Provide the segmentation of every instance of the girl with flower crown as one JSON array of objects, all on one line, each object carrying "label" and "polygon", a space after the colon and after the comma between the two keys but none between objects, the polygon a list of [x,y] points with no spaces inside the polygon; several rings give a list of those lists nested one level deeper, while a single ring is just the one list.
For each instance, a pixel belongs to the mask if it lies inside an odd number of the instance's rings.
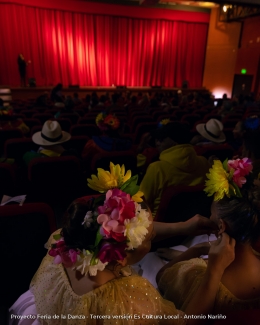
[{"label": "girl with flower crown", "polygon": [[[212,168],[207,176],[206,186],[205,191],[210,195],[214,195],[214,201],[211,208],[211,220],[215,222],[219,229],[217,242],[220,240],[222,235],[227,234],[236,240],[235,255],[235,259],[224,272],[221,278],[212,313],[215,314],[225,314],[234,310],[236,311],[246,309],[260,309],[260,260],[259,256],[260,246],[260,189],[246,182],[245,176],[252,172],[252,166],[251,161],[247,158],[226,161],[222,164],[219,160],[215,160]],[[177,308],[185,310],[199,287],[205,273],[210,262],[199,258],[184,261],[191,253],[192,248],[184,253],[176,257],[159,271],[157,279],[159,281],[158,286],[165,298],[174,302]]]},{"label": "girl with flower crown", "polygon": [[[163,324],[200,324],[201,320],[187,319],[184,313],[176,309],[173,303],[163,299],[157,291],[146,279],[134,274],[128,266],[137,262],[150,250],[151,241],[155,234],[151,213],[139,204],[142,200],[136,184],[137,178],[130,175],[130,170],[125,174],[123,166],[110,164],[110,171],[99,170],[98,178],[94,174],[89,181],[89,186],[105,193],[105,195],[91,201],[84,198],[75,200],[69,207],[65,215],[62,229],[55,232],[47,242],[48,253],[42,262],[31,283],[30,291],[21,296],[15,304],[10,308],[11,313],[25,316],[29,314],[35,316],[35,319],[22,318],[18,325],[30,324],[69,325],[76,324],[82,325],[117,324],[121,325],[142,324],[150,325]],[[220,276],[233,259],[234,242],[226,235],[219,244],[213,244],[210,254],[210,264],[196,295],[185,311],[192,314],[206,313],[211,308]],[[197,302],[202,294],[207,298],[203,304]],[[13,319],[10,324],[17,324],[17,320]],[[213,290],[208,292],[209,285]]]}]

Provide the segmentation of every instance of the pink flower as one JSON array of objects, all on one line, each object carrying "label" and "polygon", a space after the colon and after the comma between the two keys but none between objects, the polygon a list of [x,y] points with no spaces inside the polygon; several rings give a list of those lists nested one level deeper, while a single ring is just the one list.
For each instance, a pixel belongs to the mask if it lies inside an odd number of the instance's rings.
[{"label": "pink flower", "polygon": [[73,249],[69,249],[69,250],[66,248],[64,240],[62,239],[53,245],[49,252],[49,255],[53,257],[54,257],[54,264],[58,264],[63,263],[65,267],[71,267],[77,260],[77,255],[80,253]]},{"label": "pink flower", "polygon": [[235,183],[241,188],[243,184],[247,183],[246,182],[246,178],[242,176],[241,177],[240,170],[236,170],[233,175],[232,179],[234,182]]},{"label": "pink flower", "polygon": [[253,168],[251,160],[247,158],[242,158],[244,159],[229,160],[228,163],[229,171],[232,167],[236,172],[238,169],[241,177],[248,175],[251,172]]},{"label": "pink flower", "polygon": [[100,214],[97,219],[97,223],[102,224],[101,230],[100,228],[100,233],[107,238],[111,238],[111,237],[120,242],[126,240],[126,237],[124,236],[125,226],[121,224],[116,220],[111,220],[111,218],[106,214]]},{"label": "pink flower", "polygon": [[118,260],[122,260],[126,257],[126,253],[125,250],[127,246],[125,243],[115,243],[117,244],[109,243],[105,243],[101,248],[97,256],[103,264],[104,263]]},{"label": "pink flower", "polygon": [[98,212],[101,214],[105,214],[110,215],[110,219],[116,220],[121,224],[123,225],[125,219],[130,219],[134,217],[135,215],[135,204],[133,200],[132,202],[130,195],[118,189],[112,189],[114,190],[109,190],[106,195],[106,199],[103,206],[102,206],[98,208]]}]

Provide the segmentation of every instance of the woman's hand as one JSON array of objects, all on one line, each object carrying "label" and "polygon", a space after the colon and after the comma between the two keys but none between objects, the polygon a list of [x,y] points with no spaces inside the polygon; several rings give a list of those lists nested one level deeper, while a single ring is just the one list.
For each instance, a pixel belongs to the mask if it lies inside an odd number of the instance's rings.
[{"label": "woman's hand", "polygon": [[219,274],[223,274],[224,270],[234,261],[235,257],[235,240],[225,233],[222,233],[222,236],[217,240],[213,242],[212,243],[209,252],[208,266],[208,270],[214,272],[214,273],[218,272]]},{"label": "woman's hand", "polygon": [[186,230],[185,233],[186,235],[190,235],[194,236],[204,234],[210,234],[212,233],[217,234],[218,230],[219,230],[217,225],[212,221],[209,219],[198,214],[195,215],[195,216],[185,222],[184,222]]}]

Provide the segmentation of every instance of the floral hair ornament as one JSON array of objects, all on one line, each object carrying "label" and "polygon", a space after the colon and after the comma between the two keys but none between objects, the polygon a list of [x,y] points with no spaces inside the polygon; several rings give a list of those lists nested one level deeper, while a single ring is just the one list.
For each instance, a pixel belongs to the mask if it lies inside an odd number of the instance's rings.
[{"label": "floral hair ornament", "polygon": [[169,118],[165,119],[162,119],[158,124],[158,128],[160,128],[166,125],[171,122]]},{"label": "floral hair ornament", "polygon": [[131,177],[131,172],[129,169],[125,174],[125,169],[124,165],[114,165],[111,161],[110,166],[110,172],[102,169],[98,169],[98,176],[94,175],[88,181],[88,186],[102,193],[107,192],[93,201],[93,210],[87,212],[82,223],[85,228],[90,228],[89,230],[98,228],[94,245],[90,245],[83,250],[67,248],[63,238],[59,235],[53,235],[56,242],[49,251],[49,255],[53,256],[55,264],[63,263],[64,267],[72,267],[81,272],[83,276],[89,274],[92,276],[96,275],[98,270],[102,271],[109,262],[123,260],[127,256],[126,251],[136,248],[141,245],[145,237],[148,232],[148,228],[151,223],[149,219],[149,212],[141,208],[140,202],[142,202],[143,193],[139,191],[139,186],[137,185],[138,177],[136,176]]},{"label": "floral hair ornament", "polygon": [[119,119],[115,116],[111,114],[106,115],[108,114],[106,112],[102,112],[98,114],[96,118],[96,124],[99,128],[100,130],[105,131],[110,129],[115,130],[119,128],[120,124],[120,123]]},{"label": "floral hair ornament", "polygon": [[214,193],[214,201],[218,201],[222,199],[225,195],[230,198],[231,196],[242,197],[240,189],[246,182],[246,176],[251,172],[253,167],[251,162],[247,157],[242,159],[230,160],[226,159],[223,163],[219,160],[215,160],[212,167],[206,175],[208,179],[205,183],[206,186],[204,190],[208,195],[208,196],[212,196]]}]

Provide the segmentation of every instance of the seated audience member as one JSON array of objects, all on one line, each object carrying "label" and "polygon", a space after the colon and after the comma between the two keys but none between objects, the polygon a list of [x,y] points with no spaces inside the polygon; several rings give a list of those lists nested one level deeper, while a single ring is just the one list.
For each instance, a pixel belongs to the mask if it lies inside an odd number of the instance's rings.
[{"label": "seated audience member", "polygon": [[226,141],[226,137],[224,133],[223,132],[223,123],[216,119],[210,119],[207,123],[203,123],[196,125],[196,130],[198,131],[199,135],[194,136],[190,143],[193,145],[200,146],[217,144],[222,143]]},{"label": "seated audience member", "polygon": [[[156,133],[156,130],[152,130],[151,132],[144,133],[139,144],[137,148],[137,167],[141,169],[146,169],[149,164],[159,159],[159,152],[157,148],[155,146],[155,139],[154,137]],[[170,119],[162,119],[158,124],[158,130],[171,122]]]},{"label": "seated audience member", "polygon": [[55,103],[60,102],[64,102],[64,97],[62,93],[63,85],[60,83],[58,84],[52,89],[50,97],[51,101]]},{"label": "seated audience member", "polygon": [[247,130],[244,134],[243,138],[242,153],[242,157],[249,157],[252,162],[254,168],[252,173],[250,179],[251,180],[257,179],[260,172],[260,128],[256,130]]},{"label": "seated audience member", "polygon": [[[149,251],[152,239],[155,235],[151,213],[140,203],[142,194],[138,190],[133,179],[135,191],[128,194],[131,187],[125,187],[125,192],[119,189],[127,181],[131,181],[131,172],[124,173],[123,167],[111,164],[111,173],[103,171],[97,175],[101,178],[93,177],[90,181],[92,187],[107,193],[96,200],[89,200],[83,197],[74,201],[67,210],[64,217],[63,227],[54,233],[47,243],[48,252],[42,262],[31,283],[30,290],[21,296],[10,309],[10,314],[29,315],[35,315],[37,319],[12,319],[9,325],[22,325],[27,324],[40,325],[43,321],[37,315],[67,315],[66,317],[55,320],[55,324],[68,325],[74,323],[94,325],[106,325],[116,323],[120,325],[132,324],[147,325],[181,324],[196,325],[203,323],[201,319],[189,319],[183,312],[176,310],[174,304],[162,298],[158,292],[148,281],[132,272],[130,265],[136,263]],[[219,280],[224,270],[234,260],[234,241],[225,234],[220,243],[212,245],[209,255],[208,273],[204,276],[201,285],[184,312],[191,315],[211,312]],[[53,318],[45,317],[44,324],[53,325]],[[107,174],[115,186],[111,190],[111,183],[106,181]],[[123,205],[124,209],[117,209]]]},{"label": "seated audience member", "polygon": [[37,107],[46,107],[50,106],[48,104],[48,94],[49,93],[45,92],[43,94],[36,98],[35,105]]},{"label": "seated audience member", "polygon": [[125,151],[130,149],[133,143],[129,139],[125,139],[120,137],[121,134],[120,129],[120,123],[119,119],[115,116],[111,114],[107,114],[102,112],[97,115],[96,119],[96,123],[100,130],[101,130],[102,134],[101,136],[92,136],[92,139],[87,142],[83,150],[82,157],[86,160],[91,159],[95,154],[116,151]]},{"label": "seated audience member", "polygon": [[59,102],[54,105],[57,107],[59,107],[59,111],[56,113],[54,117],[57,118],[61,117],[61,114],[64,113],[69,113],[74,115],[78,117],[79,118],[80,116],[74,109],[75,104],[72,97],[71,96],[67,96],[64,102],[64,103]]},{"label": "seated audience member", "polygon": [[[62,155],[69,155],[71,151],[66,151],[61,144],[70,140],[71,136],[70,134],[62,130],[59,123],[56,121],[47,120],[44,124],[41,131],[35,133],[32,137],[32,141],[40,146],[37,152],[28,152],[24,154],[23,159],[27,166],[31,160],[38,157],[58,157]],[[72,155],[76,155],[76,152],[73,150],[71,150]]]},{"label": "seated audience member", "polygon": [[171,123],[158,130],[155,136],[156,140],[156,146],[160,154],[159,161],[150,164],[147,169],[146,173],[141,183],[140,188],[143,193],[148,205],[152,211],[154,217],[158,208],[163,190],[167,187],[173,185],[184,185],[191,186],[200,184],[204,182],[209,166],[208,162],[205,157],[198,156],[193,148],[189,143],[189,131],[186,126],[178,123]]},{"label": "seated audience member", "polygon": [[243,141],[244,134],[248,131],[252,131],[256,130],[260,128],[260,119],[256,116],[252,116],[242,121],[237,122],[234,129],[233,130],[233,134],[234,140],[229,142],[229,143],[234,149],[238,151],[238,154],[241,154]]},{"label": "seated audience member", "polygon": [[[242,160],[232,160],[222,164],[219,160],[215,160],[213,167],[208,175],[205,191],[210,195],[214,195],[214,201],[211,208],[211,220],[215,222],[219,229],[217,241],[221,240],[222,234],[227,234],[236,240],[235,252],[235,259],[223,273],[214,304],[212,314],[225,314],[233,310],[252,309],[260,309],[260,277],[259,279],[260,265],[259,253],[253,249],[260,239],[260,189],[254,186],[250,182],[244,184],[246,181],[245,176],[249,174],[252,168],[250,160],[246,158]],[[187,251],[170,262],[158,273],[158,288],[164,293],[164,297],[174,302],[178,309],[185,310],[190,300],[197,290],[201,283],[201,279],[205,276],[208,262],[200,258],[193,259],[175,264],[177,262],[187,258],[192,248]]]},{"label": "seated audience member", "polygon": [[76,91],[73,95],[73,101],[75,105],[79,105],[82,104],[82,101],[79,97],[78,93]]}]

